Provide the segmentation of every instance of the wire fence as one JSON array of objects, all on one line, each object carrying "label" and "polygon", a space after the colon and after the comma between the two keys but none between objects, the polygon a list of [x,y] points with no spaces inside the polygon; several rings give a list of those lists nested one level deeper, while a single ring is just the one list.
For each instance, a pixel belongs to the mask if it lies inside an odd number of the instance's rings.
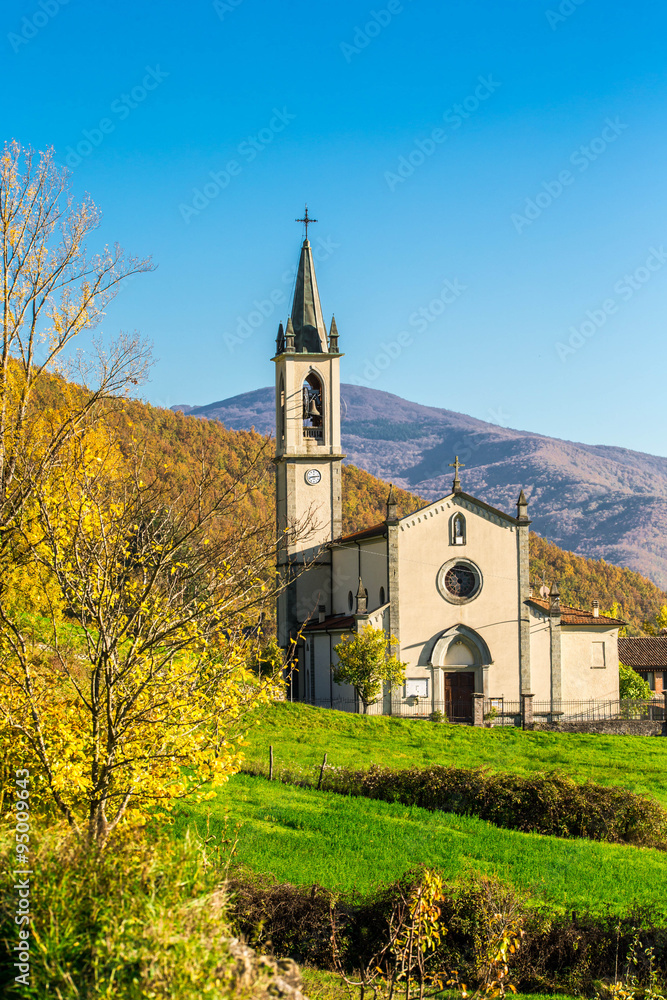
[{"label": "wire fence", "polygon": [[428,698],[397,699],[386,696],[366,706],[357,698],[314,700],[307,702],[313,706],[360,714],[392,716],[418,720],[445,721],[463,724],[476,724],[492,727],[501,726],[522,727],[525,723],[524,713],[528,712],[535,724],[554,723],[577,723],[627,720],[664,722],[667,718],[665,697],[661,696],[650,699],[592,700],[533,701],[532,711],[520,701],[506,699],[502,696],[480,698],[477,707],[472,697],[438,701]]}]

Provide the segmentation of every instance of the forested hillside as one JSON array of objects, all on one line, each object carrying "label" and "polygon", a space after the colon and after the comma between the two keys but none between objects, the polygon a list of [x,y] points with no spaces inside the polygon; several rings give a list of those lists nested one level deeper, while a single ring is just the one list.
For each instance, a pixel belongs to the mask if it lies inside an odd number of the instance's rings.
[{"label": "forested hillside", "polygon": [[[374,388],[341,384],[341,437],[347,461],[432,501],[448,492],[452,478],[451,461],[457,453],[465,467],[462,479],[464,490],[503,510],[512,511],[521,487],[526,491],[535,530],[564,548],[590,558],[630,567],[667,589],[667,458],[613,447],[572,442],[498,425],[446,409],[422,405]],[[234,430],[254,427],[262,433],[273,433],[275,416],[274,388],[268,387],[188,410],[190,415],[221,422]]]},{"label": "forested hillside", "polygon": [[[182,477],[193,471],[202,459],[231,471],[238,471],[244,461],[259,453],[266,472],[260,488],[252,495],[257,515],[271,531],[273,527],[273,506],[272,443],[270,438],[252,431],[234,431],[215,420],[200,420],[167,410],[133,402],[125,407],[129,419],[134,426],[134,435],[144,442],[147,453],[161,476]],[[603,609],[611,609],[616,602],[635,633],[667,603],[667,594],[637,572],[599,560],[589,559],[566,551],[533,533],[531,537],[531,576],[536,585],[559,581],[563,603],[589,608],[593,599],[598,599]],[[368,527],[384,518],[388,483],[352,465],[343,467],[343,525],[346,532]],[[423,499],[405,490],[396,490],[400,515],[424,504]]]},{"label": "forested hillside", "polygon": [[[274,527],[272,438],[254,431],[230,430],[217,420],[199,420],[187,415],[136,401],[113,404],[114,418],[121,443],[139,442],[148,469],[172,487],[194,478],[202,462],[224,470],[232,478],[250,463],[258,464],[264,472],[247,501],[252,507],[254,517],[271,533]],[[599,600],[601,607],[608,610],[617,603],[633,635],[667,603],[667,594],[637,572],[599,560],[589,559],[564,550],[548,540],[531,534],[531,578],[536,586],[558,580],[563,603],[589,608],[593,599]],[[345,465],[343,469],[343,531],[348,532],[371,526],[385,517],[388,483],[353,465]],[[408,491],[395,489],[400,516],[422,505],[427,501]],[[42,405],[47,408],[56,405],[62,383],[55,379],[42,388]]]}]

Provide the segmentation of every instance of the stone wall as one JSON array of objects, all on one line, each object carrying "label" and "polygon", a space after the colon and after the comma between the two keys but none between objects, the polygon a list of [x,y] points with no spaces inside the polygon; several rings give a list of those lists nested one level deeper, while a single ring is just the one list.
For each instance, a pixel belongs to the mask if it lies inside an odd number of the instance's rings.
[{"label": "stone wall", "polygon": [[667,735],[664,731],[665,723],[659,721],[637,720],[602,720],[597,722],[545,723],[537,721],[531,726],[535,730],[553,732],[594,734],[609,735],[630,735],[653,736]]}]

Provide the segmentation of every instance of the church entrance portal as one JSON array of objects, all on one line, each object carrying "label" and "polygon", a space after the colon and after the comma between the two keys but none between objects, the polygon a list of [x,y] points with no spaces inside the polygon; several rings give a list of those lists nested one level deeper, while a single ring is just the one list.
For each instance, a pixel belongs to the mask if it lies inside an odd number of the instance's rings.
[{"label": "church entrance portal", "polygon": [[445,711],[448,721],[460,723],[473,723],[473,695],[475,687],[475,672],[457,671],[445,673]]}]

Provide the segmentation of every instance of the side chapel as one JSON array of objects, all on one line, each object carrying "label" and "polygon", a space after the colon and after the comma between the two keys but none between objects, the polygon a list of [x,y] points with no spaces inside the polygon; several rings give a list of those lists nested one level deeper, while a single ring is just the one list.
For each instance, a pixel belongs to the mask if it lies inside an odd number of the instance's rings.
[{"label": "side chapel", "polygon": [[339,336],[334,318],[326,332],[307,230],[302,244],[290,319],[279,328],[275,358],[276,412],[276,490],[277,524],[281,544],[277,568],[286,586],[277,603],[278,639],[284,649],[296,644],[290,694],[294,700],[355,711],[361,710],[351,687],[333,683],[334,646],[347,634],[358,632],[368,623],[397,638],[396,655],[408,664],[405,685],[386,693],[369,711],[387,714],[404,710],[425,715],[438,708],[453,722],[481,719],[478,697],[516,702],[526,693],[556,713],[566,701],[618,699],[618,630],[623,621],[601,615],[595,601],[591,611],[562,606],[556,584],[534,598],[529,579],[529,515],[524,491],[519,494],[515,514],[507,514],[462,490],[457,459],[451,493],[401,518],[390,488],[384,520],[371,528],[342,535],[342,470]]}]

